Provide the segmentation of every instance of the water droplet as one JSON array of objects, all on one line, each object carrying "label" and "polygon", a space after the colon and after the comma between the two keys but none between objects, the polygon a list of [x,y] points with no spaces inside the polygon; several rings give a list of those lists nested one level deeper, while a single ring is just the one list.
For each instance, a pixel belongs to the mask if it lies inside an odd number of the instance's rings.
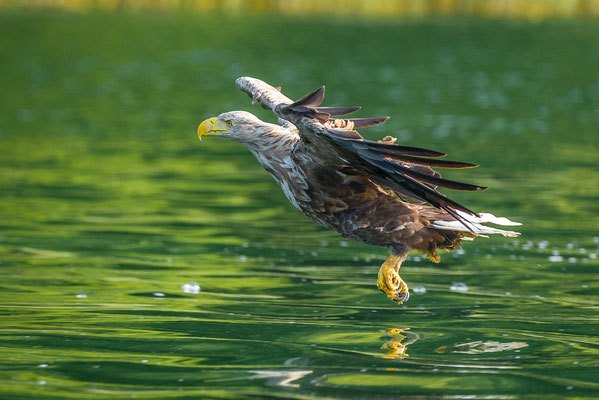
[{"label": "water droplet", "polygon": [[40,368],[44,368],[48,367],[48,364],[39,364],[38,367]]},{"label": "water droplet", "polygon": [[562,256],[557,255],[553,255],[547,258],[551,262],[562,262],[564,260]]},{"label": "water droplet", "polygon": [[78,294],[74,297],[79,298],[83,299],[88,297],[87,295],[82,293],[83,294]]},{"label": "water droplet", "polygon": [[195,282],[190,282],[183,284],[181,287],[183,292],[185,293],[196,294],[200,293],[201,288],[199,284]]},{"label": "water droplet", "polygon": [[167,296],[163,293],[159,292],[156,292],[152,294],[157,297],[162,297]]},{"label": "water droplet", "polygon": [[468,291],[468,287],[465,283],[459,282],[453,282],[450,288],[451,291],[466,292]]},{"label": "water droplet", "polygon": [[425,294],[427,290],[424,286],[415,286],[412,288],[412,292],[415,294],[422,295],[420,294]]}]

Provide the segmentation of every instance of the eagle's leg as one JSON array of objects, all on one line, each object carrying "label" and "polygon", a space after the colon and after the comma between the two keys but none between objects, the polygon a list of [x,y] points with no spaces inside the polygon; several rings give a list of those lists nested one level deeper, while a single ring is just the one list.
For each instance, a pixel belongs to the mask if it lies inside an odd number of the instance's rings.
[{"label": "eagle's leg", "polygon": [[402,262],[405,260],[407,254],[397,255],[391,254],[382,265],[379,270],[377,284],[378,288],[385,293],[387,297],[398,304],[401,304],[405,302],[409,299],[409,292],[407,284],[401,279],[398,272]]}]

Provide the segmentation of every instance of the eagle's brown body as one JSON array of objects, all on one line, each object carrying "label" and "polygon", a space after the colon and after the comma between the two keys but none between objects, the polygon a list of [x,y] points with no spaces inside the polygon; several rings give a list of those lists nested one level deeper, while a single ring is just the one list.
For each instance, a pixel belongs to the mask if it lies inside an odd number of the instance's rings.
[{"label": "eagle's brown body", "polygon": [[354,129],[384,122],[388,118],[335,119],[330,117],[355,111],[359,107],[319,107],[324,95],[324,87],[293,103],[276,89],[254,78],[240,78],[237,82],[238,86],[279,116],[279,124],[266,123],[246,112],[238,111],[225,113],[203,122],[198,129],[198,136],[219,135],[246,145],[265,169],[274,177],[291,203],[304,214],[322,225],[335,230],[345,237],[375,245],[391,248],[391,255],[379,270],[378,287],[399,305],[409,298],[408,287],[398,275],[399,266],[410,250],[419,250],[428,254],[432,261],[439,262],[436,249],[451,249],[459,245],[461,239],[493,234],[516,237],[516,233],[484,226],[488,222],[504,225],[519,225],[504,218],[497,218],[490,214],[478,214],[444,196],[436,190],[437,186],[461,190],[479,190],[483,187],[444,179],[430,167],[455,168],[472,168],[474,164],[440,160],[444,153],[418,148],[395,145],[395,139],[387,137],[383,141],[375,142],[363,139]]},{"label": "eagle's brown body", "polygon": [[391,247],[394,254],[402,254],[414,249],[428,253],[432,260],[437,261],[436,248],[450,249],[458,245],[465,232],[443,231],[427,228],[431,221],[443,220],[452,221],[453,217],[443,210],[425,205],[407,203],[374,182],[367,176],[349,165],[338,163],[328,157],[328,153],[314,152],[302,145],[298,134],[281,126],[269,124],[271,142],[266,152],[253,145],[247,145],[258,160],[280,185],[291,203],[305,215],[324,226],[335,230],[345,237],[378,246]]}]

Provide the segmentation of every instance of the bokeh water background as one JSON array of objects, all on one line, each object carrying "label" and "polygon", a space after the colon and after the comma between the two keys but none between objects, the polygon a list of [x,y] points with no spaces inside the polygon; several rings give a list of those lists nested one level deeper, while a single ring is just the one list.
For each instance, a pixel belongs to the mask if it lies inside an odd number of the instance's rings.
[{"label": "bokeh water background", "polygon": [[[3,11],[0,15],[0,335],[0,397],[8,399],[243,398],[436,399],[593,399],[599,397],[599,274],[599,26],[596,20],[501,21],[459,18],[389,21],[319,18],[309,19],[262,16],[44,13]],[[492,187],[484,193],[452,193],[452,197],[479,211],[489,211],[524,223],[520,239],[480,239],[434,264],[415,254],[405,263],[401,273],[413,290],[410,302],[397,307],[375,288],[376,273],[388,250],[347,241],[309,221],[290,205],[275,183],[242,146],[215,137],[198,142],[195,132],[198,122],[224,111],[244,109],[272,122],[272,117],[235,88],[234,79],[242,74],[264,79],[294,99],[326,83],[326,105],[362,105],[358,116],[391,115],[386,125],[361,131],[372,140],[392,133],[400,143],[445,151],[451,159],[480,163],[478,170],[450,171],[444,175]]]}]

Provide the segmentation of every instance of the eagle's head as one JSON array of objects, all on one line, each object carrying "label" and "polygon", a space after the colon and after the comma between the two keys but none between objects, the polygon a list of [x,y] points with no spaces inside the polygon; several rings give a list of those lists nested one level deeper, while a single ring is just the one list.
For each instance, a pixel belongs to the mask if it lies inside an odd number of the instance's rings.
[{"label": "eagle's head", "polygon": [[198,128],[197,133],[200,140],[204,136],[221,136],[228,139],[246,144],[254,143],[258,138],[264,134],[264,130],[268,128],[271,124],[265,123],[249,112],[243,111],[229,111],[221,114],[217,117],[210,118],[203,121]]}]

